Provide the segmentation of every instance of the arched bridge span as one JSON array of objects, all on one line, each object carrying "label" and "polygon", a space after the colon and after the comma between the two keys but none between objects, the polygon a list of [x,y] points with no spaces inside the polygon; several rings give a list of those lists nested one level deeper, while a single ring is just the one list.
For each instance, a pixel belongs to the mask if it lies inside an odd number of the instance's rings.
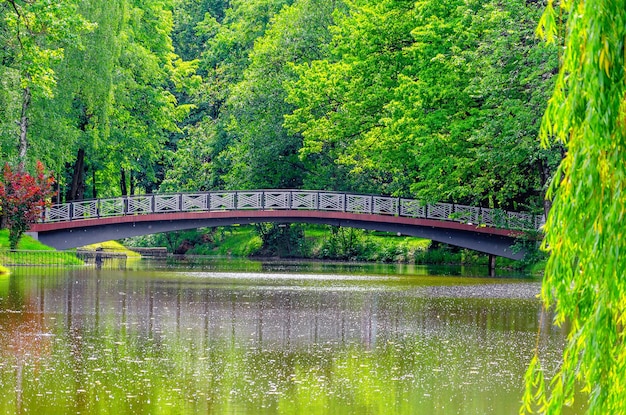
[{"label": "arched bridge span", "polygon": [[32,226],[31,231],[41,242],[59,249],[66,249],[109,240],[176,230],[266,222],[283,223],[313,223],[391,232],[403,235],[420,237],[507,258],[522,259],[524,252],[512,248],[523,229],[538,229],[542,222],[542,217],[529,214],[443,203],[426,205],[412,199],[330,192],[295,190],[260,190],[256,191],[238,191],[141,195],[57,204],[47,209],[43,221]]}]

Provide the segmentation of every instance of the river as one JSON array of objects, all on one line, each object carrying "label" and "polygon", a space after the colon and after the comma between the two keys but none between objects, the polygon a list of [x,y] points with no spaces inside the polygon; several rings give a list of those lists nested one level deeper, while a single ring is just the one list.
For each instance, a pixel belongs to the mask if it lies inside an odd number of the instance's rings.
[{"label": "river", "polygon": [[549,374],[557,367],[566,333],[550,325],[550,317],[542,318],[539,300],[540,280],[524,277],[476,278],[476,272],[456,270],[449,272],[416,267],[226,262],[161,266],[145,263],[120,270],[15,268],[11,277],[0,278],[0,414],[370,414],[518,414],[525,370],[537,343]]}]

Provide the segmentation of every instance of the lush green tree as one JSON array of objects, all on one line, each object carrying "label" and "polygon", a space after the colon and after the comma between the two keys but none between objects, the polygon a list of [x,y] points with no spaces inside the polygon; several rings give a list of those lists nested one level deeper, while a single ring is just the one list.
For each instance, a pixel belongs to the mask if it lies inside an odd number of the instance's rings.
[{"label": "lush green tree", "polygon": [[[81,36],[80,46],[66,48],[64,60],[54,67],[58,77],[54,98],[35,106],[33,110],[33,135],[38,138],[34,143],[34,149],[56,172],[61,185],[67,189],[64,195],[67,200],[82,199],[87,187],[86,173],[91,173],[89,179],[95,176],[98,148],[108,141],[110,129],[110,115],[112,111],[113,85],[113,77],[119,60],[121,44],[120,34],[124,24],[125,14],[125,0],[113,0],[105,3],[97,1],[82,1],[78,10],[84,18],[96,25],[94,30]],[[97,196],[96,185],[91,183],[91,196]]]},{"label": "lush green tree", "polygon": [[[181,149],[180,154],[171,153],[166,164],[168,171],[163,188],[167,188],[174,178],[180,177],[181,181],[178,185],[188,185],[197,181],[195,176],[206,178],[207,176],[203,173],[206,169],[202,166],[197,170],[198,174],[194,174],[193,170],[187,174],[182,172],[185,166],[193,165],[196,160],[186,157],[190,150],[201,160],[205,159],[204,155],[207,151],[204,145],[199,145],[195,141],[205,143],[206,136],[211,136],[215,129],[212,121],[214,105],[203,97],[206,89],[206,82],[198,82],[191,88],[171,90],[178,100],[179,105],[189,105],[190,112],[183,120],[178,122],[181,131],[171,133],[167,147],[172,150]],[[174,23],[172,35],[172,41],[175,53],[185,61],[197,64],[203,56],[206,45],[216,33],[214,29],[222,22],[229,4],[229,0],[175,0],[173,13]],[[198,65],[196,73],[204,78],[210,71],[204,66]],[[213,164],[209,164],[210,168],[218,170]],[[218,178],[219,174],[211,177]],[[177,168],[180,162],[181,169]],[[174,171],[170,168],[176,166]],[[209,22],[208,28],[206,22]]]},{"label": "lush green tree", "polygon": [[375,140],[373,148],[381,161],[393,166],[398,151],[385,152],[383,148],[399,148],[410,153],[410,159],[403,163],[412,167],[408,173],[412,178],[410,185],[411,193],[424,200],[441,200],[518,209],[541,208],[544,188],[561,154],[557,151],[542,150],[536,140],[539,124],[552,83],[551,78],[556,65],[556,48],[540,44],[535,40],[534,31],[540,12],[538,6],[522,1],[504,2],[477,2],[461,5],[457,2],[424,4],[418,15],[424,19],[413,32],[416,43],[407,49],[414,53],[419,63],[401,78],[396,97],[387,106],[389,116],[382,120],[381,137]]},{"label": "lush green tree", "polygon": [[348,11],[335,15],[336,25],[330,29],[333,36],[327,58],[296,66],[298,79],[287,83],[288,102],[296,107],[292,113],[285,117],[287,126],[292,132],[302,134],[304,142],[300,155],[313,173],[308,181],[328,188],[370,191],[384,191],[391,178],[369,160],[365,160],[361,151],[355,151],[357,142],[379,125],[381,116],[392,91],[398,84],[398,77],[404,68],[414,64],[412,57],[405,54],[403,49],[414,42],[410,32],[417,26],[413,2],[408,1],[386,0],[381,2],[365,1],[348,2]]},{"label": "lush green tree", "polygon": [[573,0],[560,2],[560,10],[555,10],[550,0],[538,29],[551,43],[558,39],[560,15],[566,17],[564,53],[555,89],[543,120],[541,134],[544,141],[556,140],[566,145],[567,153],[552,183],[553,206],[545,226],[546,236],[544,243],[550,254],[543,282],[542,297],[545,305],[556,313],[555,322],[568,328],[568,339],[561,366],[547,386],[544,380],[537,351],[528,373],[524,412],[536,411],[548,414],[560,414],[579,390],[587,394],[589,414],[626,414],[626,350],[625,344],[626,292],[624,274],[626,267],[624,228],[624,213],[626,209],[626,165],[623,158],[626,153],[626,59],[624,53],[626,34],[626,3],[607,1],[587,2]]},{"label": "lush green tree", "polygon": [[[40,100],[50,99],[54,94],[56,76],[54,67],[63,57],[65,47],[78,44],[80,33],[92,28],[77,11],[78,0],[45,1],[41,0],[26,1],[20,0],[5,0],[0,3],[0,38],[2,42],[1,62],[3,77],[4,98],[12,102],[7,115],[11,123],[16,121],[19,131],[9,128],[8,133],[17,133],[13,142],[17,150],[17,156],[21,164],[26,161],[29,145],[29,134],[31,106]],[[20,98],[16,99],[14,94],[19,94]]]},{"label": "lush green tree", "polygon": [[[68,49],[66,58],[58,68],[60,76],[58,98],[39,111],[41,137],[65,136],[56,146],[64,146],[65,150],[55,152],[58,171],[66,171],[63,182],[67,189],[65,196],[67,200],[81,200],[84,196],[113,195],[133,193],[137,187],[149,192],[158,181],[171,132],[178,130],[177,122],[187,114],[189,105],[179,105],[174,92],[191,88],[198,80],[195,74],[195,63],[183,61],[174,53],[170,35],[173,28],[172,1],[151,2],[118,0],[105,3],[95,1],[82,3],[80,11],[87,19],[96,23],[98,28],[83,37],[83,47]],[[52,116],[56,117],[54,125],[46,129],[47,120]]]},{"label": "lush green tree", "polygon": [[416,196],[426,201],[448,201],[506,207],[541,204],[541,191],[560,153],[540,149],[535,139],[556,64],[556,48],[540,44],[533,38],[540,11],[535,4],[522,1],[502,2],[467,2],[458,0],[409,2],[387,0],[380,2],[351,2],[349,11],[336,25],[329,58],[298,66],[299,78],[288,84],[288,100],[297,107],[286,119],[286,126],[304,136],[304,145],[301,154],[305,159],[328,157],[328,171],[335,171],[337,165],[348,169],[353,188]]},{"label": "lush green tree", "polygon": [[[478,32],[472,24],[480,5],[454,0],[442,1],[429,1],[417,3],[411,10],[414,16],[408,39],[401,52],[411,63],[403,64],[398,74],[396,84],[391,87],[375,126],[363,134],[355,144],[353,153],[364,154],[367,161],[390,172],[394,181],[391,187],[395,193],[410,193],[428,201],[440,200],[462,202],[451,194],[450,187],[460,184],[458,162],[471,164],[466,137],[479,126],[476,116],[480,98],[470,95],[467,90],[473,75],[468,53],[478,47]],[[420,189],[427,189],[432,194],[424,194]]]},{"label": "lush green tree", "polygon": [[[29,144],[35,157],[43,159],[52,167],[66,191],[59,192],[69,200],[82,199],[86,193],[90,196],[130,193],[137,187],[150,191],[163,173],[163,163],[172,132],[179,131],[177,123],[186,116],[191,106],[179,104],[176,94],[194,87],[200,80],[195,74],[196,62],[182,60],[174,53],[172,41],[174,0],[153,1],[115,0],[105,3],[87,0],[79,2],[65,1],[60,2],[28,1],[7,1],[2,3],[0,33],[6,45],[0,70],[4,74],[0,92],[3,115],[0,131],[2,155],[8,159],[19,155],[7,145],[9,134],[21,135],[12,124],[14,120],[21,120],[20,124],[29,127]],[[25,81],[31,78],[34,83],[26,85]],[[23,102],[29,103],[25,113]]]},{"label": "lush green tree", "polygon": [[257,254],[270,257],[274,256],[283,257],[302,257],[306,256],[306,242],[304,232],[304,226],[301,224],[286,224],[262,223],[254,225],[256,233],[261,238],[262,244]]},{"label": "lush green tree", "polygon": [[228,168],[220,150],[226,147],[226,140],[225,133],[221,132],[214,121],[207,119],[194,126],[188,126],[186,136],[177,142],[177,150],[171,155],[170,166],[160,187],[161,191],[169,192],[184,191],[206,191],[222,187],[223,182],[221,178],[223,174]]},{"label": "lush green tree", "polygon": [[195,42],[202,45],[199,61],[198,73],[203,76],[203,82],[195,91],[190,101],[194,106],[184,128],[184,136],[176,143],[177,151],[171,158],[162,189],[174,189],[180,186],[189,186],[198,189],[224,188],[224,176],[232,169],[227,154],[234,140],[227,127],[230,119],[225,110],[225,104],[231,94],[233,86],[242,80],[244,72],[250,63],[249,54],[253,47],[255,40],[264,34],[272,17],[292,1],[286,0],[239,0],[226,3],[217,1],[204,3],[204,18],[196,24],[194,30],[186,29],[185,34],[189,40],[192,32],[196,35]]},{"label": "lush green tree", "polygon": [[[17,139],[19,136],[19,124],[15,121],[19,120],[19,116],[21,107],[21,99],[19,81],[19,73],[10,67],[0,64],[0,160],[10,160],[16,158],[18,150]],[[6,59],[12,59],[5,54],[2,58],[2,62]]]},{"label": "lush green tree", "polygon": [[175,0],[174,5],[174,26],[172,36],[173,45],[176,53],[185,61],[191,61],[200,58],[204,50],[204,46],[214,34],[211,28],[206,28],[206,22],[216,23],[218,24],[223,21],[229,2],[228,0]]},{"label": "lush green tree", "polygon": [[[480,98],[479,124],[467,137],[471,162],[459,166],[470,186],[459,186],[458,195],[471,203],[495,204],[515,209],[540,209],[551,177],[562,156],[562,147],[558,145],[542,148],[537,141],[540,121],[551,93],[557,68],[557,47],[537,40],[534,30],[542,12],[540,5],[524,1],[486,3],[473,20],[474,30],[482,34],[478,42],[478,47],[469,53],[468,63],[474,67],[468,91],[471,95]],[[549,203],[543,207],[548,211]]]},{"label": "lush green tree", "polygon": [[230,168],[225,178],[226,184],[233,188],[294,188],[302,186],[303,178],[308,171],[297,155],[303,143],[299,134],[290,134],[283,126],[285,115],[292,111],[293,107],[285,102],[286,93],[283,85],[285,81],[294,80],[296,76],[293,65],[324,57],[330,37],[329,29],[337,3],[320,0],[297,0],[291,6],[285,7],[273,18],[265,34],[257,40],[250,54],[250,63],[244,72],[244,78],[233,87],[226,104],[226,112],[229,116],[228,131],[234,141],[229,147],[227,154]]},{"label": "lush green tree", "polygon": [[254,44],[255,40],[263,35],[272,17],[281,10],[284,5],[290,4],[291,0],[235,0],[229,2],[229,6],[224,12],[223,18],[218,14],[207,13],[202,21],[197,24],[196,29],[197,34],[207,38],[202,55],[201,69],[207,72],[207,94],[213,93],[217,99],[216,103],[223,101],[230,90],[216,91],[215,87],[231,85],[240,80],[249,61],[248,55]]},{"label": "lush green tree", "polygon": [[174,51],[170,35],[173,27],[172,4],[171,0],[155,1],[134,0],[128,4],[128,17],[122,35],[125,41],[115,73],[113,85],[113,109],[110,126],[110,138],[102,150],[107,156],[105,161],[106,167],[112,170],[117,168],[121,194],[133,194],[138,186],[144,191],[151,191],[163,170],[157,167],[163,163],[165,145],[169,138],[169,133],[178,130],[177,121],[186,115],[189,109],[188,105],[179,105],[169,87],[182,88],[189,86],[188,81],[195,81],[193,63],[187,63],[178,58]]}]

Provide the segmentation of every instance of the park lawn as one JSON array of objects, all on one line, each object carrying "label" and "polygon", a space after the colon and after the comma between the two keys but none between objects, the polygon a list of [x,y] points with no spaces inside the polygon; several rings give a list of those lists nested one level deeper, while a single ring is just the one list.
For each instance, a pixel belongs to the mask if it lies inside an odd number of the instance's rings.
[{"label": "park lawn", "polygon": [[[41,243],[35,239],[27,235],[23,235],[20,240],[17,247],[18,250],[39,251],[54,251],[55,249]],[[6,229],[2,229],[0,232],[0,249],[9,249],[9,231]]]},{"label": "park lawn", "polygon": [[245,257],[261,248],[262,244],[261,238],[258,236],[253,227],[247,226],[241,227],[231,227],[228,237],[224,238],[220,245],[215,248],[219,255],[238,256]]},{"label": "park lawn", "polygon": [[[57,251],[53,248],[43,244],[35,239],[27,235],[23,235],[20,239],[17,248],[18,253],[12,253],[8,252],[10,246],[9,241],[9,231],[3,228],[0,232],[0,264],[11,265],[81,265],[84,263],[71,252],[63,252]],[[40,254],[29,254],[26,252],[40,252]]]},{"label": "park lawn", "polygon": [[[128,257],[140,257],[140,254],[130,250],[117,241],[108,241],[105,242],[89,245],[82,247],[83,249],[94,250],[99,247],[100,247],[109,252],[122,252],[126,253]],[[27,235],[23,235],[18,244],[17,250],[38,251],[55,251],[55,249],[49,246],[45,245],[33,238]],[[0,249],[9,249],[8,230],[4,229],[0,231]]]},{"label": "park lawn", "polygon": [[140,258],[141,256],[140,254],[127,248],[120,243],[116,241],[107,241],[104,242],[88,245],[81,247],[81,249],[90,250],[94,250],[98,248],[102,248],[103,250],[108,252],[125,253],[127,256],[127,258]]},{"label": "park lawn", "polygon": [[102,248],[103,251],[111,253],[122,253],[126,255],[127,266],[129,264],[135,263],[141,260],[141,254],[131,250],[124,246],[120,243],[116,241],[108,241],[84,246],[79,249],[84,250],[94,250],[94,251],[98,248]]},{"label": "park lawn", "polygon": [[215,242],[204,245],[197,245],[187,252],[187,254],[194,255],[205,255],[225,257],[247,257],[259,250],[262,245],[261,239],[255,231],[253,226],[230,226],[221,228],[216,233],[215,238]]}]

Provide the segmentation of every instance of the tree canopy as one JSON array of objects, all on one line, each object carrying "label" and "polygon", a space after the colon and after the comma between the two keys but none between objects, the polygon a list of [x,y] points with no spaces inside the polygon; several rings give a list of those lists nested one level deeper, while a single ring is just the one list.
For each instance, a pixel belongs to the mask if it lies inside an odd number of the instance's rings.
[{"label": "tree canopy", "polygon": [[[542,210],[546,185],[561,157],[560,143],[543,150],[535,140],[557,68],[557,47],[537,41],[534,32],[542,10],[535,2],[360,0],[256,0],[252,1],[194,0],[116,0],[108,2],[66,0],[53,7],[43,0],[3,2],[1,32],[6,44],[0,70],[4,74],[0,88],[0,148],[4,160],[45,161],[59,180],[58,198],[66,200],[154,191],[302,187],[418,197],[426,202],[443,201],[497,207]],[[28,154],[22,154],[18,127],[23,100],[24,59],[19,56],[16,8],[33,7],[38,19],[55,18],[58,34],[32,35],[32,41],[50,56],[37,74],[45,75],[41,94],[32,92],[27,112]]]}]

